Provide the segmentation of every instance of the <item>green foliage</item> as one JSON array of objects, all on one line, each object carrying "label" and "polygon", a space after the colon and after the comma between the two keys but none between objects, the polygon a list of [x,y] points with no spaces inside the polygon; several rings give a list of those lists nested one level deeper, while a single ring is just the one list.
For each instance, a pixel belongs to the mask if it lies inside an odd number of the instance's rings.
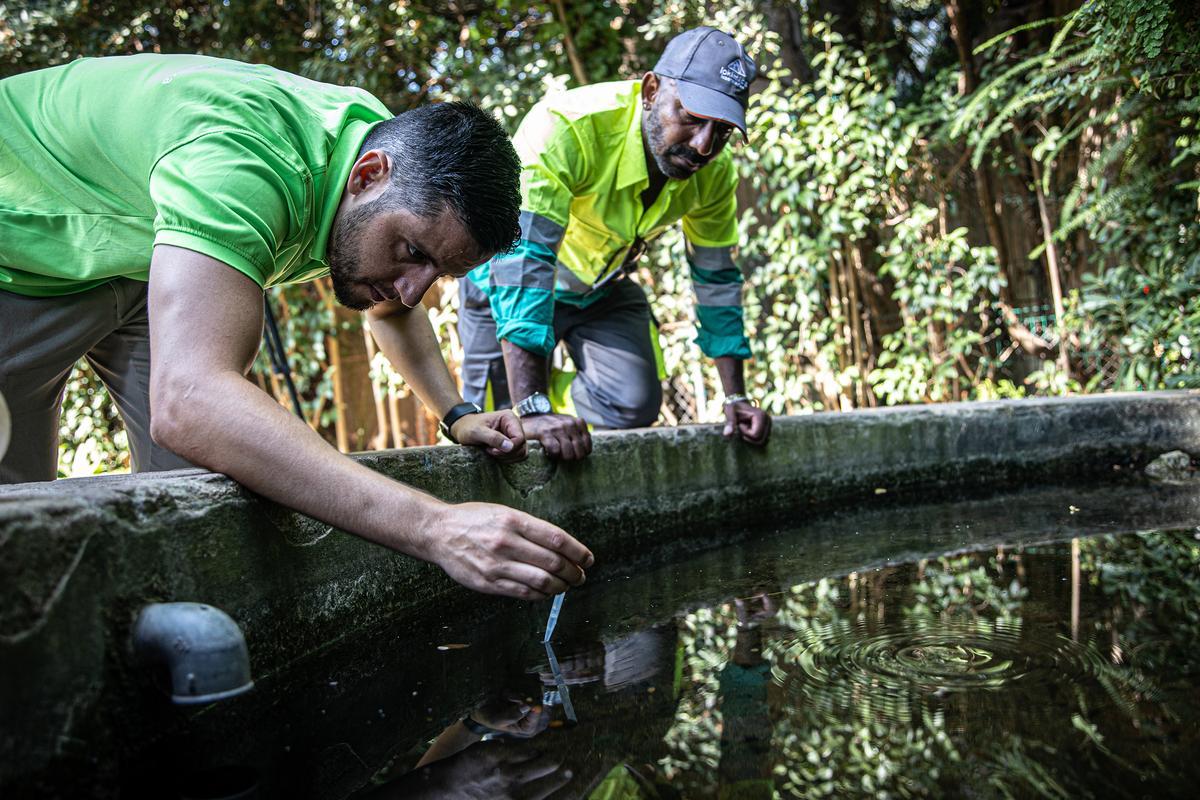
[{"label": "green foliage", "polygon": [[[280,287],[267,293],[275,315],[283,348],[289,355],[289,366],[306,418],[312,419],[318,398],[331,396],[332,392],[328,338],[332,335],[361,336],[361,321],[353,325],[343,324],[339,329],[331,325],[327,307],[312,283]],[[273,370],[265,341],[258,354],[254,366],[255,372],[266,380]],[[334,423],[335,408],[327,404],[322,409],[319,420],[313,420],[318,430],[329,430]]]},{"label": "green foliage", "polygon": [[[1102,390],[1200,385],[1195,339],[1200,309],[1200,20],[1185,0],[1093,0],[1059,18],[1035,8],[977,7],[968,15],[980,87],[963,97],[958,54],[941,4],[925,0],[869,4],[848,20],[817,18],[819,4],[701,3],[696,0],[589,0],[553,2],[423,4],[405,0],[305,3],[294,0],[155,0],[67,0],[22,4],[0,1],[0,77],[80,57],[148,52],[196,52],[267,63],[317,79],[366,87],[396,111],[440,98],[470,98],[497,114],[511,130],[539,97],[580,83],[636,77],[651,66],[668,38],[687,27],[706,23],[736,32],[762,67],[745,141],[735,142],[744,218],[738,260],[747,276],[746,317],[756,356],[746,369],[749,389],[774,413],[792,413],[886,403],[979,399]],[[668,367],[692,391],[700,418],[719,418],[720,389],[715,371],[693,346],[695,328],[681,239],[676,231],[659,240],[641,269],[659,321]],[[1016,294],[1013,305],[1048,305],[1044,238],[1034,210],[1039,190],[1049,211],[1058,269],[1070,294],[1066,328],[1071,371],[1018,358],[996,307],[1001,290]],[[328,436],[337,417],[328,372],[329,312],[311,290],[296,287],[277,293],[282,327],[307,411]],[[95,380],[79,372],[67,389],[64,454],[86,471],[121,466],[121,451],[82,442],[120,430]],[[1008,248],[1029,242],[1002,270],[973,185],[975,170],[992,173]],[[446,354],[454,361],[452,301],[439,312]],[[398,388],[389,368],[376,363],[375,384]]]},{"label": "green foliage", "polygon": [[[762,626],[762,654],[770,666],[769,709],[769,765],[777,797],[958,797],[968,785],[975,797],[1038,797],[1127,796],[1145,780],[1162,779],[1162,764],[1188,757],[1190,738],[1179,735],[1194,686],[1200,617],[1200,535],[1184,531],[1077,539],[1081,582],[1077,626],[1059,588],[1073,568],[1069,543],[956,555],[798,584],[775,593],[779,612]],[[721,681],[741,637],[732,603],[687,612],[678,622],[683,667],[681,693],[660,771],[685,797],[727,797],[731,787],[721,785],[722,732],[730,723]],[[945,642],[944,657],[963,652],[963,672],[930,652]],[[1018,692],[1029,707],[1013,708],[1011,692]],[[1088,793],[1104,773],[1103,793]]]},{"label": "green foliage", "polygon": [[991,305],[1003,280],[992,249],[969,246],[966,228],[959,228],[943,236],[930,229],[938,214],[937,209],[920,206],[895,226],[893,237],[882,251],[883,262],[879,273],[895,280],[894,298],[899,302],[905,322],[900,329],[883,337],[883,352],[870,378],[875,394],[888,404],[957,399],[963,385],[973,386],[979,383],[974,369],[987,369],[991,364],[989,345],[999,333],[990,320]]},{"label": "green foliage", "polygon": [[896,211],[894,194],[909,167],[907,156],[918,130],[898,112],[894,88],[886,83],[886,71],[875,58],[850,46],[826,23],[816,23],[811,30],[819,50],[810,60],[815,72],[811,85],[798,86],[779,60],[765,65],[771,81],[758,94],[749,119],[756,132],[740,156],[745,179],[760,202],[749,210],[741,257],[756,268],[747,312],[765,358],[755,379],[768,407],[778,412],[834,405],[845,387],[864,380],[863,360],[852,358],[855,333],[841,275],[855,269],[855,250],[870,249],[872,239]]},{"label": "green foliage", "polygon": [[1081,540],[1081,563],[1092,585],[1114,601],[1126,606],[1153,612],[1135,614],[1130,618],[1122,618],[1120,639],[1123,649],[1150,671],[1169,666],[1175,674],[1195,673],[1198,665],[1171,662],[1169,654],[1173,646],[1188,642],[1200,624],[1200,530],[1190,535],[1150,533],[1136,537],[1104,537]]},{"label": "green foliage", "polygon": [[[1091,268],[1082,278],[1081,314],[1075,316],[1073,330],[1088,350],[1111,349],[1121,367],[1112,386],[1121,389],[1200,386],[1200,366],[1190,342],[1200,318],[1200,301],[1194,289],[1200,266],[1200,142],[1194,134],[1200,101],[1200,24],[1184,3],[1165,0],[1090,2],[1063,19],[1050,46],[1011,56],[1016,65],[998,70],[1010,56],[997,53],[990,67],[998,72],[967,103],[949,128],[950,135],[967,135],[976,165],[991,157],[996,140],[1004,133],[1026,143],[1043,170],[1042,192],[1062,195],[1058,222],[1051,236],[1060,246],[1073,244]],[[1069,182],[1053,179],[1063,164],[1074,171]],[[1037,247],[1029,257],[1043,257],[1044,246]],[[968,133],[983,124],[980,134]]]},{"label": "green foliage", "polygon": [[106,472],[122,472],[130,469],[127,435],[114,404],[110,402],[108,392],[86,361],[82,360],[77,364],[64,396],[59,428],[60,434],[58,477],[81,477]]}]

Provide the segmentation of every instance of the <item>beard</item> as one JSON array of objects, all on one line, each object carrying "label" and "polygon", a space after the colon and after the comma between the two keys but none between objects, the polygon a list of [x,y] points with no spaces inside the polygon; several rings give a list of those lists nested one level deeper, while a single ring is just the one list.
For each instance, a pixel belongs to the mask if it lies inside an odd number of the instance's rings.
[{"label": "beard", "polygon": [[651,113],[644,116],[644,124],[651,154],[659,171],[668,178],[683,180],[691,177],[696,170],[690,170],[672,161],[672,157],[681,157],[696,165],[697,170],[706,164],[711,158],[702,156],[694,149],[682,143],[664,147],[662,125],[655,111],[657,104],[652,109]]},{"label": "beard", "polygon": [[335,221],[328,251],[328,258],[331,280],[336,299],[342,305],[357,311],[364,311],[371,307],[372,301],[355,295],[352,288],[362,271],[360,246],[358,246],[359,234],[368,222],[378,213],[372,204],[348,211],[341,219]]}]

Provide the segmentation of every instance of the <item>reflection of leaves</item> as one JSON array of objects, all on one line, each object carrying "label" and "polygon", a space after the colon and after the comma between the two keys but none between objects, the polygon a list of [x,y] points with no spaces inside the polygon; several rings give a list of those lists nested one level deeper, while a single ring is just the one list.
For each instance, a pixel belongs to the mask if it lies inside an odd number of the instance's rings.
[{"label": "reflection of leaves", "polygon": [[1028,592],[1015,579],[1005,585],[992,579],[983,565],[971,566],[978,557],[963,556],[956,558],[940,558],[935,566],[926,567],[924,579],[910,587],[915,597],[915,604],[904,612],[911,622],[962,617],[976,618],[981,614],[987,613],[999,620],[1009,621],[1015,619],[1019,625],[1018,611]]},{"label": "reflection of leaves", "polygon": [[1066,800],[1081,796],[1078,791],[1068,791],[1033,754],[1040,752],[1053,764],[1058,755],[1056,749],[1037,742],[1031,742],[1016,736],[1007,736],[993,757],[994,771],[989,777],[989,783],[1003,798],[1016,798],[1030,796]]},{"label": "reflection of leaves", "polygon": [[1091,743],[1095,747],[1103,753],[1118,762],[1125,768],[1135,772],[1138,771],[1129,764],[1115,755],[1104,743],[1104,738],[1097,725],[1088,721],[1079,713],[1074,713],[1071,718],[1072,726],[1083,733]]},{"label": "reflection of leaves", "polygon": [[[1088,574],[1090,583],[1106,596],[1111,597],[1118,608],[1127,608],[1130,613],[1110,622],[1118,634],[1118,641],[1133,665],[1143,665],[1150,673],[1167,664],[1174,653],[1200,636],[1200,541],[1188,535],[1173,533],[1150,533],[1137,536],[1114,537],[1110,536],[1081,540],[1081,565]],[[1196,669],[1198,665],[1170,661],[1172,669],[1186,671]]]},{"label": "reflection of leaves", "polygon": [[687,614],[679,625],[679,652],[683,661],[682,684],[674,723],[663,739],[668,751],[658,762],[659,768],[672,783],[693,789],[687,795],[713,788],[713,775],[718,765],[720,756],[721,716],[717,703],[719,695],[719,674],[732,652],[736,628],[736,617],[732,604],[713,608],[703,608]]},{"label": "reflection of leaves", "polygon": [[[1057,582],[1067,564],[1064,545],[1037,547],[1017,554],[975,553],[792,586],[779,597],[779,613],[765,630],[764,651],[776,685],[771,701],[773,772],[779,795],[798,797],[955,795],[967,784],[982,787],[984,796],[1061,798],[1084,796],[1099,771],[1122,776],[1120,781],[1158,780],[1166,759],[1179,754],[1170,735],[1178,715],[1168,704],[1172,698],[1150,676],[1177,675],[1178,660],[1163,674],[1167,654],[1194,653],[1200,627],[1185,614],[1200,601],[1200,547],[1191,535],[1152,534],[1080,540],[1084,579],[1117,601],[1116,620],[1094,615],[1085,599],[1078,643],[1044,628],[1043,606],[1035,606],[1038,626],[1026,620],[1031,586],[1011,576],[1015,563]],[[822,647],[845,650],[898,626],[911,635],[960,630],[1019,642],[1043,632],[1057,677],[1025,689],[1035,710],[1006,708],[995,722],[1006,732],[985,742],[956,716],[964,704],[985,703],[978,693],[899,692],[883,677],[848,672],[821,685]],[[718,677],[730,658],[736,633],[731,607],[690,612],[681,622],[685,669],[679,711],[668,739],[671,753],[659,765],[686,796],[714,796],[717,791],[715,769],[721,759],[722,704]],[[946,645],[926,655],[934,669],[947,667],[939,658],[984,660],[988,653]],[[1180,609],[1182,626],[1148,612],[1164,606]],[[877,623],[877,602],[887,604],[891,629]],[[1161,627],[1177,628],[1174,643],[1161,642]],[[1051,713],[1029,728],[1027,714]],[[1047,558],[1055,559],[1053,572],[1044,573]],[[880,598],[871,587],[887,587]],[[1065,679],[1065,697],[1056,687]],[[1117,626],[1116,639],[1106,625]]]}]

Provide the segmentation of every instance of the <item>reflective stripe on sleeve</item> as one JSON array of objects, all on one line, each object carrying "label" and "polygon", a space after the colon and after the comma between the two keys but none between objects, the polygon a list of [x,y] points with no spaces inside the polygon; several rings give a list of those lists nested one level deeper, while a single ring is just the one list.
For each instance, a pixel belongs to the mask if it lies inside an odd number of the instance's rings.
[{"label": "reflective stripe on sleeve", "polygon": [[737,269],[732,258],[731,246],[717,247],[710,247],[698,246],[687,240],[686,245],[687,259],[692,266],[709,272],[717,272],[730,269]]},{"label": "reflective stripe on sleeve", "polygon": [[693,281],[693,287],[697,302],[701,306],[740,306],[742,297],[742,282],[705,284]]},{"label": "reflective stripe on sleeve", "polygon": [[521,210],[519,222],[523,240],[549,248],[552,253],[556,254],[563,237],[565,230],[563,226],[546,217],[529,210]]},{"label": "reflective stripe on sleeve", "polygon": [[546,246],[522,238],[512,252],[494,258],[490,263],[490,282],[492,286],[522,287],[552,290],[554,286],[555,254]]}]

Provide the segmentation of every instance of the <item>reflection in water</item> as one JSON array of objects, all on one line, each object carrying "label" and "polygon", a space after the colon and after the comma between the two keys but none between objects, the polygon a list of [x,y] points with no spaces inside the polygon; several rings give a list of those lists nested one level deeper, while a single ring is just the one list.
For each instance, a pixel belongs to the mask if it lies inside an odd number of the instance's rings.
[{"label": "reflection in water", "polygon": [[[1193,685],[1200,668],[1200,546],[1191,531],[1095,539],[942,558],[780,588],[766,585],[758,593],[681,613],[672,620],[605,642],[567,642],[515,679],[525,684],[483,704],[437,737],[415,770],[378,789],[375,797],[430,796],[644,798],[704,797],[961,796],[968,786],[973,797],[1178,795],[1199,776],[1193,754],[1200,743],[1200,702]],[[531,700],[566,699],[560,706]]]},{"label": "reflection in water", "polygon": [[[542,644],[547,606],[508,604],[484,617],[409,618],[333,647],[303,669],[265,678],[257,692],[193,718],[139,761],[121,766],[131,785],[121,797],[181,797],[179,775],[221,764],[252,764],[261,798],[538,797],[634,800],[638,798],[897,797],[1128,797],[1189,795],[1200,777],[1200,547],[1195,531],[1093,537],[1040,545],[1077,520],[1062,496],[1050,491],[960,505],[885,510],[837,517],[740,545],[571,591],[551,654]],[[1071,501],[1101,519],[1119,519],[1102,505],[1108,489]],[[968,542],[978,552],[925,558]],[[1013,514],[1026,514],[1025,528],[1012,529]],[[1111,500],[1124,514],[1129,494]]]},{"label": "reflection in water", "polygon": [[922,620],[898,630],[871,633],[864,624],[841,621],[806,626],[790,643],[786,638],[776,643],[780,657],[775,678],[782,684],[792,684],[811,703],[829,693],[849,700],[860,688],[918,694],[1003,688],[1019,680],[1048,680],[1061,673],[1080,675],[1093,673],[1104,658],[1098,651],[1051,630],[1024,631],[1019,619],[972,623],[951,621],[941,625]]},{"label": "reflection in water", "polygon": [[[543,641],[555,688],[543,692],[543,705],[552,707],[561,706],[568,722],[577,723],[578,719],[570,699],[570,693],[549,637],[553,629],[553,623],[547,627],[547,634]],[[559,595],[555,600],[554,610],[551,615],[552,623],[556,620],[557,612],[560,607],[563,595]]]}]

